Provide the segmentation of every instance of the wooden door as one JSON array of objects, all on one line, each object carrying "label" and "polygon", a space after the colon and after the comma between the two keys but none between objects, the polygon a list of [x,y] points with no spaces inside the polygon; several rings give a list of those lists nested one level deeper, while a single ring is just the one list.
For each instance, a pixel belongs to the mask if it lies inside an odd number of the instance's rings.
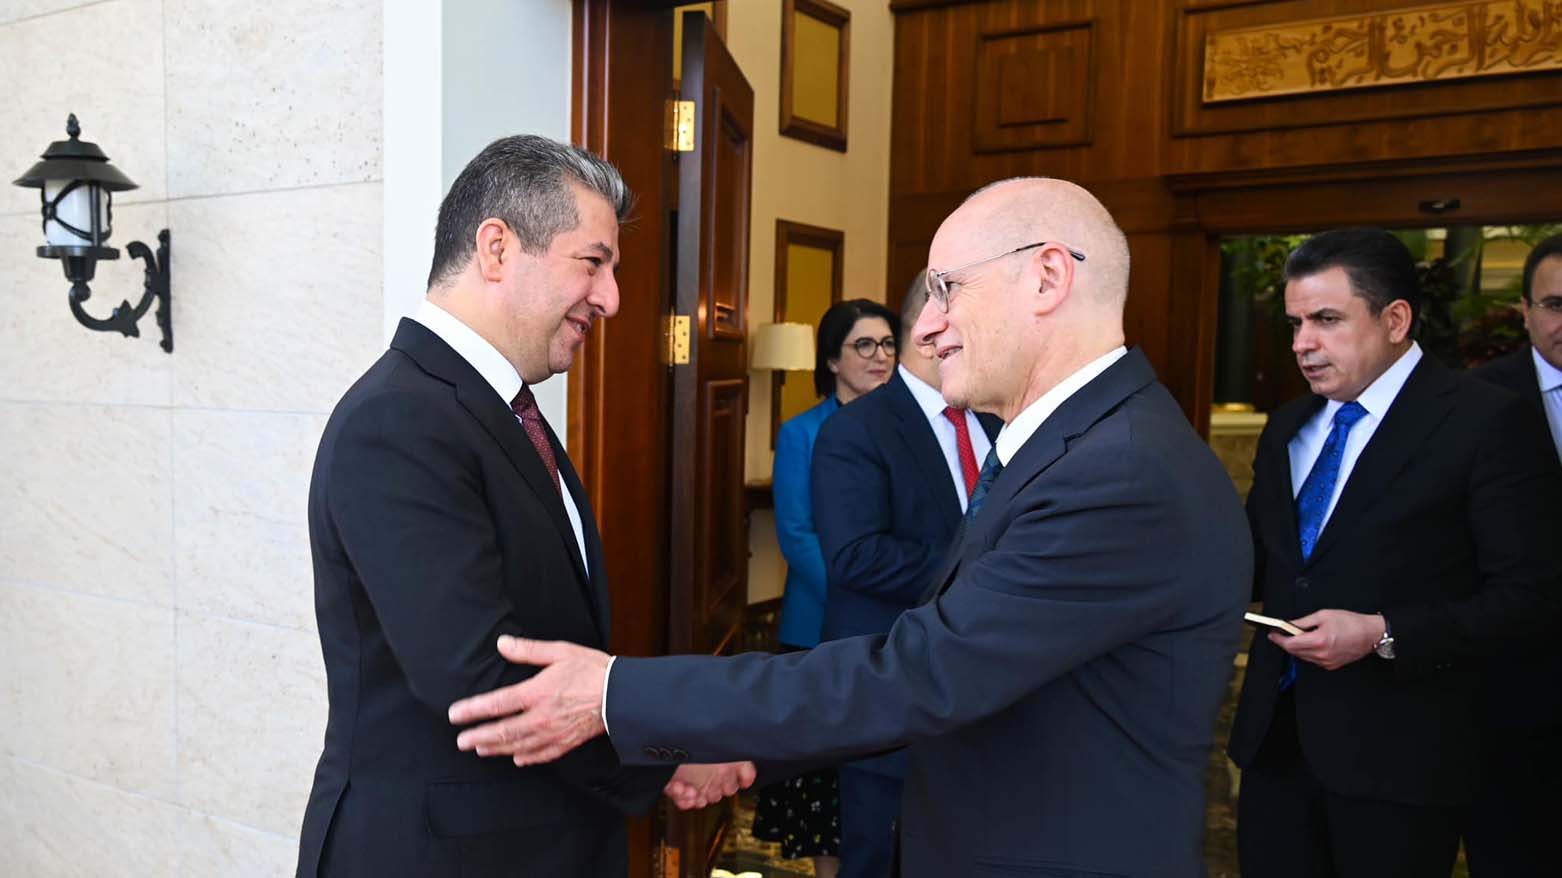
[{"label": "wooden door", "polygon": [[[748,539],[744,511],[745,414],[747,409],[748,261],[754,93],[703,12],[684,13],[680,99],[695,102],[695,150],[679,154],[674,254],[674,298],[676,314],[690,317],[689,363],[674,367],[671,440],[669,652],[728,653],[737,644],[747,593]],[[682,849],[680,873],[687,878],[706,877],[732,814],[730,804],[669,821],[668,838]]]}]

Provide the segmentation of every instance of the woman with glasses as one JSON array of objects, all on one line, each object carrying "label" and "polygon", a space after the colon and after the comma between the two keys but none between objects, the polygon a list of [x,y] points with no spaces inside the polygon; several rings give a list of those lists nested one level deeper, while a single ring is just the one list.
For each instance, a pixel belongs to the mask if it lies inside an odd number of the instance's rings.
[{"label": "woman with glasses", "polygon": [[[900,328],[898,316],[881,304],[864,298],[835,303],[822,317],[818,329],[814,386],[822,402],[783,423],[778,431],[773,469],[773,486],[778,542],[788,565],[778,637],[782,651],[809,649],[819,643],[826,591],[825,566],[814,525],[809,485],[813,446],[821,425],[835,410],[890,380],[897,364],[896,343]],[[838,871],[839,829],[837,779],[833,769],[806,774],[760,790],[753,828],[755,838],[781,843],[784,858],[814,857],[816,876],[834,878]]]}]

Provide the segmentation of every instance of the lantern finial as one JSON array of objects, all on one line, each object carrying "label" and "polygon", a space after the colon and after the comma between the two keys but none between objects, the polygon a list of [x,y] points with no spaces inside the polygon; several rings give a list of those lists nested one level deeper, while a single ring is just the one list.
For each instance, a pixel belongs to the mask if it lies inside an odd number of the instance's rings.
[{"label": "lantern finial", "polygon": [[79,138],[81,131],[77,118],[72,112],[68,117],[66,128],[67,133],[71,140],[75,140]]}]

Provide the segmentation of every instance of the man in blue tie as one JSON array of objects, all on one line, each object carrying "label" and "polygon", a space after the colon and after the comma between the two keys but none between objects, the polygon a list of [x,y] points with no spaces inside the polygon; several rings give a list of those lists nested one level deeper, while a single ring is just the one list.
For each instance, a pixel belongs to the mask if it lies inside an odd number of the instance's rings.
[{"label": "man in blue tie", "polygon": [[1276,410],[1260,440],[1248,510],[1256,548],[1255,595],[1268,615],[1290,620],[1306,633],[1255,636],[1229,749],[1243,772],[1238,824],[1242,872],[1261,876],[1449,875],[1458,848],[1460,811],[1471,800],[1477,776],[1478,686],[1482,661],[1505,648],[1555,631],[1561,571],[1556,460],[1533,426],[1534,412],[1517,398],[1444,369],[1412,341],[1421,293],[1415,263],[1400,240],[1379,229],[1345,229],[1316,235],[1292,253],[1286,264],[1285,310],[1299,367],[1314,393]]}]

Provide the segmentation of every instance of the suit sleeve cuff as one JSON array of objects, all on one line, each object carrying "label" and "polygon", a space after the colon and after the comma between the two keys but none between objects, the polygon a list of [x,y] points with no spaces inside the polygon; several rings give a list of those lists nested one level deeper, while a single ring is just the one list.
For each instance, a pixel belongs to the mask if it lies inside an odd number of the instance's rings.
[{"label": "suit sleeve cuff", "polygon": [[607,695],[609,682],[613,664],[616,660],[616,656],[610,656],[604,675],[603,690],[600,712],[604,731],[609,738],[611,738],[611,731],[608,726],[607,715]]}]

